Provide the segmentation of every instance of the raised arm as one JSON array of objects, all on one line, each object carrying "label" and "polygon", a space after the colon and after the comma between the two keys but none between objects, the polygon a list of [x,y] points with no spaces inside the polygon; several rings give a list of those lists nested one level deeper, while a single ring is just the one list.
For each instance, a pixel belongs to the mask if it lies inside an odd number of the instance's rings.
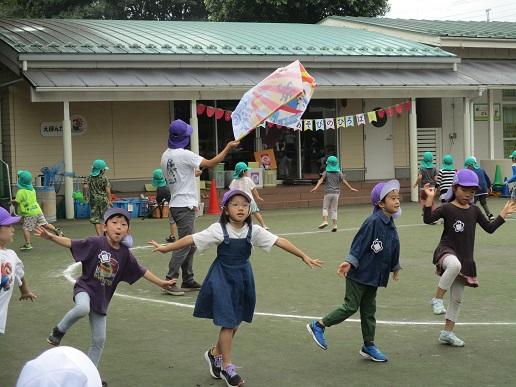
[{"label": "raised arm", "polygon": [[440,207],[432,211],[434,197],[435,197],[436,190],[433,186],[432,188],[429,183],[426,183],[424,187],[424,191],[427,196],[424,204],[423,213],[423,219],[425,224],[431,224],[441,218],[441,212]]},{"label": "raised arm", "polygon": [[275,245],[290,253],[299,257],[306,264],[312,268],[317,267],[321,267],[323,262],[318,259],[312,259],[289,241],[287,239],[279,237],[276,241]]},{"label": "raised arm", "polygon": [[481,212],[482,211],[478,210],[477,218],[477,222],[486,232],[490,233],[494,233],[504,222],[504,221],[509,214],[516,212],[516,202],[512,200],[508,200],[505,205],[500,212],[499,216],[495,220],[490,222]]},{"label": "raised arm", "polygon": [[324,180],[324,176],[320,178],[317,182],[316,186],[313,188],[312,188],[310,192],[315,192],[323,182]]},{"label": "raised arm", "polygon": [[353,188],[347,181],[346,179],[342,179],[343,182],[351,191],[358,192],[358,189]]},{"label": "raised arm", "polygon": [[148,270],[144,273],[144,278],[150,282],[162,288],[166,288],[175,284],[176,284],[177,279],[163,280]]},{"label": "raised arm", "polygon": [[148,241],[148,244],[154,247],[153,252],[159,252],[164,253],[172,251],[181,249],[185,247],[190,246],[194,244],[193,235],[188,235],[174,242],[162,245],[153,240]]},{"label": "raised arm", "polygon": [[61,236],[57,236],[53,233],[49,233],[46,229],[40,226],[38,226],[34,231],[35,235],[47,240],[53,241],[55,243],[59,245],[67,248],[71,248],[71,239],[66,237]]},{"label": "raised arm", "polygon": [[264,199],[260,196],[256,187],[251,190],[251,191],[255,199],[258,200],[263,201]]},{"label": "raised arm", "polygon": [[221,163],[230,151],[235,148],[240,144],[240,142],[235,140],[228,143],[224,149],[221,152],[211,159],[203,159],[201,162],[200,167],[202,168],[206,167],[207,168],[211,168],[215,167],[218,163]]}]

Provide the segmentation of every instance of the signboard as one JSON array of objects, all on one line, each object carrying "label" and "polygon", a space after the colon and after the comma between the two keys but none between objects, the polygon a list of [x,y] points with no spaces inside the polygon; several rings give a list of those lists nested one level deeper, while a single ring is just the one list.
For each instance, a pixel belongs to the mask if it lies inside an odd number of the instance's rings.
[{"label": "signboard", "polygon": [[[489,119],[489,105],[487,104],[473,104],[474,116],[474,121],[488,121]],[[500,104],[496,103],[498,104],[494,104],[494,120],[499,122],[501,118],[500,113]]]},{"label": "signboard", "polygon": [[[42,136],[62,136],[63,129],[62,126],[62,120],[57,122],[42,122],[40,126],[40,132]],[[75,114],[71,116],[71,131],[72,135],[82,135],[87,129],[87,123],[84,117]]]}]

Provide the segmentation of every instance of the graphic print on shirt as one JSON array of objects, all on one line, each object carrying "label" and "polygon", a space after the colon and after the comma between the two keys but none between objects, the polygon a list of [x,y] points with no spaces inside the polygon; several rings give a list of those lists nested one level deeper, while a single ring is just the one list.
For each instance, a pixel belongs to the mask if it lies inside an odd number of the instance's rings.
[{"label": "graphic print on shirt", "polygon": [[107,286],[111,285],[118,271],[119,266],[118,261],[111,257],[110,252],[102,251],[98,256],[99,262],[95,271],[94,277],[100,281],[102,285]]},{"label": "graphic print on shirt", "polygon": [[375,254],[376,254],[382,251],[383,249],[383,245],[382,241],[380,241],[377,237],[373,242],[371,246],[371,248]]},{"label": "graphic print on shirt", "polygon": [[177,172],[177,168],[175,165],[173,160],[172,159],[168,159],[167,162],[167,180],[168,184],[173,184],[177,182],[177,178],[176,174]]},{"label": "graphic print on shirt", "polygon": [[456,220],[454,224],[453,223],[453,227],[455,231],[456,232],[463,232],[465,227],[464,223],[460,220]]},{"label": "graphic print on shirt", "polygon": [[0,265],[0,274],[1,272],[0,281],[0,291],[4,290],[7,291],[9,290],[11,285],[13,281],[12,270],[12,266],[10,262],[2,262]]}]

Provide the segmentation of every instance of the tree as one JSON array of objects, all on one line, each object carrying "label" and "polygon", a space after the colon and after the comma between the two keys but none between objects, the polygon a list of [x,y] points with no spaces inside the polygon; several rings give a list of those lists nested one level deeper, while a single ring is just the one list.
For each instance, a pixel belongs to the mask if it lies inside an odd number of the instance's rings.
[{"label": "tree", "polygon": [[217,21],[266,22],[305,23],[316,23],[325,18],[332,15],[343,16],[383,16],[389,9],[388,0],[273,0],[204,0],[210,20]]}]

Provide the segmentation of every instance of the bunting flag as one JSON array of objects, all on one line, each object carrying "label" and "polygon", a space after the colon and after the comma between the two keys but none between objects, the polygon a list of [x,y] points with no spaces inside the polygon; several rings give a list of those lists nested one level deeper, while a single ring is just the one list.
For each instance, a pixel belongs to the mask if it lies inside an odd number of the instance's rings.
[{"label": "bunting flag", "polygon": [[346,119],[346,127],[349,127],[354,126],[354,116],[346,116],[345,121]]},{"label": "bunting flag", "polygon": [[390,119],[393,115],[393,111],[392,107],[388,107],[390,108],[385,109],[387,115]]},{"label": "bunting flag", "polygon": [[385,115],[385,110],[381,109],[377,111],[377,116],[381,119],[383,119]]},{"label": "bunting flag", "polygon": [[225,114],[224,115],[225,121],[229,122],[231,119],[232,112],[230,111],[225,111]]},{"label": "bunting flag", "polygon": [[325,126],[324,123],[324,119],[316,119],[315,122],[315,126],[316,130],[324,130]]},{"label": "bunting flag", "polygon": [[403,104],[399,104],[395,106],[395,110],[398,115],[401,115],[403,111]]},{"label": "bunting flag", "polygon": [[405,108],[406,112],[410,112],[411,108],[411,103],[412,105],[411,101],[405,101]]},{"label": "bunting flag", "polygon": [[305,132],[307,130],[313,130],[313,120],[303,120],[303,124]]},{"label": "bunting flag", "polygon": [[377,120],[376,111],[369,111],[371,112],[367,112],[368,119],[370,123],[378,121]]},{"label": "bunting flag", "polygon": [[333,118],[326,118],[325,121],[325,128],[328,129],[335,129],[335,122]]},{"label": "bunting flag", "polygon": [[303,122],[301,119],[297,124],[295,128],[293,129],[295,130],[299,130],[299,131],[303,130]]},{"label": "bunting flag", "polygon": [[337,128],[345,128],[346,126],[346,117],[337,117],[336,120],[336,124]]},{"label": "bunting flag", "polygon": [[357,125],[364,125],[366,124],[365,117],[364,113],[360,113],[355,115],[357,123]]}]

